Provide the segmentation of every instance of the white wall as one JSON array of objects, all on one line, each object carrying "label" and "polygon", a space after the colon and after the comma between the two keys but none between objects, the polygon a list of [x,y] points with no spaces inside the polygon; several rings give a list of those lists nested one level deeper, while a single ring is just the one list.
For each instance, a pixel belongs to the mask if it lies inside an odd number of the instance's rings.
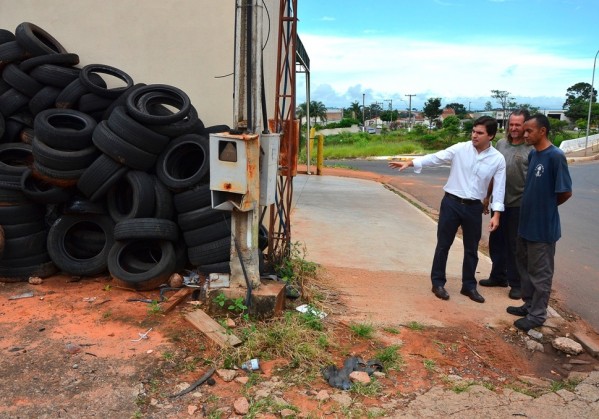
[{"label": "white wall", "polygon": [[[235,0],[0,0],[0,27],[13,31],[20,22],[31,22],[46,30],[70,52],[80,55],[81,67],[87,64],[104,64],[119,68],[132,76],[135,82],[150,84],[156,83],[173,85],[185,91],[191,99],[205,125],[225,124],[233,126],[233,76],[217,78],[234,72],[234,40]],[[268,114],[272,117],[274,113],[274,99],[279,1],[267,0],[271,21],[271,30],[269,42],[265,52],[265,66]],[[267,16],[264,12],[265,33],[268,27]]]}]

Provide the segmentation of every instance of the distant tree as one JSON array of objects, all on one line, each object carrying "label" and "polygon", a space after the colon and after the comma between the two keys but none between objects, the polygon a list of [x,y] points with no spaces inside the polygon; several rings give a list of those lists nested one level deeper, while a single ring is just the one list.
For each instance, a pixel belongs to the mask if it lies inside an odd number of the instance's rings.
[{"label": "distant tree", "polygon": [[526,104],[520,104],[514,109],[525,109],[529,111],[531,115],[538,113],[540,108],[538,107],[533,106],[529,104],[525,103]]},{"label": "distant tree", "polygon": [[484,110],[487,111],[492,111],[493,109],[492,103],[489,101],[488,100],[485,104]]},{"label": "distant tree", "polygon": [[463,132],[470,134],[472,130],[473,126],[473,120],[469,119],[470,120],[465,120],[462,125]]},{"label": "distant tree", "polygon": [[396,110],[391,111],[387,110],[385,111],[383,111],[380,116],[381,118],[381,120],[388,122],[392,121],[396,121],[398,118],[398,111]]},{"label": "distant tree", "polygon": [[347,110],[350,114],[351,116],[349,117],[360,120],[362,119],[362,107],[359,103],[358,101],[353,101]]},{"label": "distant tree", "polygon": [[510,92],[506,91],[496,90],[491,90],[492,94],[491,97],[496,100],[499,104],[503,112],[502,127],[505,127],[506,114],[508,109],[510,109],[510,105],[515,103],[513,97],[510,97]]},{"label": "distant tree", "polygon": [[376,118],[380,116],[383,110],[381,104],[380,104],[377,102],[374,103],[370,105],[370,109],[371,119],[374,118]]},{"label": "distant tree", "polygon": [[442,126],[447,138],[451,140],[456,137],[457,137],[460,131],[460,118],[455,115],[451,115],[443,120]]},{"label": "distant tree", "polygon": [[434,124],[436,119],[442,114],[441,103],[441,98],[429,98],[425,103],[423,108],[423,112],[426,117],[429,121],[429,129],[432,129],[433,124]]},{"label": "distant tree", "polygon": [[[327,119],[327,108],[322,102],[318,101],[310,101],[310,108],[309,110],[311,118],[314,118],[314,125],[318,117],[321,121],[326,123]],[[307,116],[307,104],[304,102],[297,107],[296,111],[296,115],[300,121],[300,126],[302,123],[302,119]]]},{"label": "distant tree", "polygon": [[[566,96],[566,100],[563,105],[565,110],[565,115],[572,120],[582,119],[588,116],[588,110],[591,93],[591,85],[584,82],[579,82],[567,89]],[[593,103],[595,103],[597,93],[595,89],[593,89]]]},{"label": "distant tree", "polygon": [[468,112],[466,108],[463,104],[457,103],[451,103],[446,106],[446,108],[450,108],[454,110],[454,111],[458,117],[458,118],[462,118],[466,116]]}]

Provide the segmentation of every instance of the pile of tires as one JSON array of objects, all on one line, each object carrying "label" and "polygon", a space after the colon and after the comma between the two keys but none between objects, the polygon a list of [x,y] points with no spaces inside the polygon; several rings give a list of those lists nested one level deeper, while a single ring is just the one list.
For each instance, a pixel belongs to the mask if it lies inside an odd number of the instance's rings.
[{"label": "pile of tires", "polygon": [[[186,93],[170,85],[135,83],[127,73],[110,65],[94,64],[79,67],[79,55],[68,52],[51,34],[31,23],[23,22],[13,32],[0,28],[0,281],[23,281],[34,275],[44,277],[59,271],[76,276],[91,276],[107,272],[123,286],[140,290],[157,288],[173,273],[187,268],[203,272],[228,272],[230,257],[230,213],[211,209],[209,186],[209,133],[229,130],[226,126],[205,127]],[[119,81],[119,86],[109,86],[104,77]]]}]

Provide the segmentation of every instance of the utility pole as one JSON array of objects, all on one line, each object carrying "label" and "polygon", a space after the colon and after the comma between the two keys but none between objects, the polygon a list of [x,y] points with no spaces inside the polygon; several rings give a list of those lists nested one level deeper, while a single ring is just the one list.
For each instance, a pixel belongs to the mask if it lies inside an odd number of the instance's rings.
[{"label": "utility pole", "polygon": [[364,132],[365,130],[365,93],[363,93],[363,97],[362,112],[362,119],[363,125],[362,127]]},{"label": "utility pole", "polygon": [[413,96],[417,96],[414,94],[408,94],[404,95],[409,97],[409,105],[408,112],[409,110],[408,125],[408,130],[410,133],[411,129],[411,101]]},{"label": "utility pole", "polygon": [[389,112],[390,110],[389,117],[389,129],[392,121],[392,99],[386,99],[383,101],[388,101],[389,103]]}]

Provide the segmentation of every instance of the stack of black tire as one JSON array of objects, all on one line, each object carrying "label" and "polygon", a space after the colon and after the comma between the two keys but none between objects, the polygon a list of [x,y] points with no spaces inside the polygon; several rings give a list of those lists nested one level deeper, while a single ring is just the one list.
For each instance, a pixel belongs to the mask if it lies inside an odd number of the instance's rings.
[{"label": "stack of black tire", "polygon": [[[40,27],[26,22],[19,25],[14,32],[0,28],[0,281],[22,281],[33,275],[47,276],[59,271],[76,276],[89,276],[109,272],[115,280],[130,288],[150,290],[165,282],[172,273],[188,268],[204,272],[228,272],[230,257],[230,213],[211,209],[209,183],[209,133],[227,131],[227,126],[205,127],[186,94],[174,86],[135,84],[130,76],[118,68],[97,63],[78,68],[79,56],[66,51],[60,43]],[[122,81],[122,87],[108,87],[102,74]]]}]

